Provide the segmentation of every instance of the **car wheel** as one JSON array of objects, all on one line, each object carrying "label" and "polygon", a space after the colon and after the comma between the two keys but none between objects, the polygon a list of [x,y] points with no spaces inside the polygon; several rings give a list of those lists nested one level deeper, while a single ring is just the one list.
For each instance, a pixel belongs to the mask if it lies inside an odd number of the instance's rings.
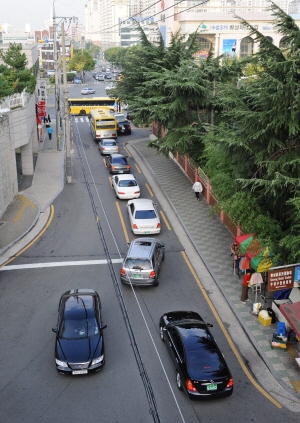
[{"label": "car wheel", "polygon": [[165,342],[164,337],[164,332],[162,326],[160,326],[160,337],[163,342]]},{"label": "car wheel", "polygon": [[84,110],[80,110],[80,115],[86,115],[86,111]]},{"label": "car wheel", "polygon": [[157,276],[153,284],[154,287],[157,287],[159,284],[159,277]]},{"label": "car wheel", "polygon": [[128,135],[131,135],[131,130],[129,130],[128,133]]},{"label": "car wheel", "polygon": [[165,253],[163,253],[162,260],[163,262],[165,259]]},{"label": "car wheel", "polygon": [[176,372],[176,381],[178,389],[181,391],[183,390],[183,386],[182,385],[180,376],[178,372]]}]

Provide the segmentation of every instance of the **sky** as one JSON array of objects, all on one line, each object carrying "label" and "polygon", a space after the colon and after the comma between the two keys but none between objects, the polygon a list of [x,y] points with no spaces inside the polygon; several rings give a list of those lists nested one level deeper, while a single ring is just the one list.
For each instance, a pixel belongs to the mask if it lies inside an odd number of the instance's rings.
[{"label": "sky", "polygon": [[[0,15],[0,25],[6,24],[10,24],[9,31],[20,29],[25,29],[25,24],[30,24],[31,31],[44,29],[44,21],[52,18],[53,0],[8,0],[6,1],[2,0],[4,4],[2,5]],[[55,14],[58,17],[70,17],[74,16],[78,18],[80,23],[84,24],[84,9],[86,2],[85,0],[54,0]]]}]

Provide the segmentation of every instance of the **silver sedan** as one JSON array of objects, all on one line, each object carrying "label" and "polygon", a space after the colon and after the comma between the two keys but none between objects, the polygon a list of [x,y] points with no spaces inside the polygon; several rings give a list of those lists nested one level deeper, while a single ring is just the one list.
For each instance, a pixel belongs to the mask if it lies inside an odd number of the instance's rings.
[{"label": "silver sedan", "polygon": [[102,139],[98,144],[101,155],[106,155],[110,154],[117,153],[119,152],[119,148],[115,140],[111,139]]}]

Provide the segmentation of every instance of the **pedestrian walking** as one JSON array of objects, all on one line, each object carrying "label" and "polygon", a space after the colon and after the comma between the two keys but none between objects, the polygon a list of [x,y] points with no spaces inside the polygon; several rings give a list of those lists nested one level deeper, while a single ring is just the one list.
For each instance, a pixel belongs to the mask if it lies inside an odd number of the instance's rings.
[{"label": "pedestrian walking", "polygon": [[51,126],[49,124],[49,128],[48,126],[47,130],[49,138],[50,141],[52,139],[52,135],[53,131]]},{"label": "pedestrian walking", "polygon": [[48,121],[48,120],[45,114],[44,119],[44,120],[45,125]]},{"label": "pedestrian walking", "polygon": [[203,189],[202,185],[200,181],[200,179],[201,178],[197,177],[196,181],[193,185],[192,189],[194,190],[196,199],[198,201],[200,201],[200,193],[202,193]]},{"label": "pedestrian walking", "polygon": [[51,123],[51,119],[49,113],[48,116],[48,122]]}]

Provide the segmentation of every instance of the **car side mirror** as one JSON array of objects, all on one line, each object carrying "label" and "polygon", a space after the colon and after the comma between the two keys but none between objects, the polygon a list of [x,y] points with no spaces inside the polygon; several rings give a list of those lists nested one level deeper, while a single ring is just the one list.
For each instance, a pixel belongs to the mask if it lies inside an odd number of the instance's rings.
[{"label": "car side mirror", "polygon": [[107,328],[107,324],[103,324],[105,325],[102,325],[100,329],[102,330],[106,328]]},{"label": "car side mirror", "polygon": [[207,323],[208,328],[209,327],[213,327],[213,324],[209,323]]},{"label": "car side mirror", "polygon": [[58,329],[56,328],[52,328],[52,331],[55,333],[59,332],[58,331]]},{"label": "car side mirror", "polygon": [[130,242],[128,242],[125,244],[129,247],[130,246]]}]

